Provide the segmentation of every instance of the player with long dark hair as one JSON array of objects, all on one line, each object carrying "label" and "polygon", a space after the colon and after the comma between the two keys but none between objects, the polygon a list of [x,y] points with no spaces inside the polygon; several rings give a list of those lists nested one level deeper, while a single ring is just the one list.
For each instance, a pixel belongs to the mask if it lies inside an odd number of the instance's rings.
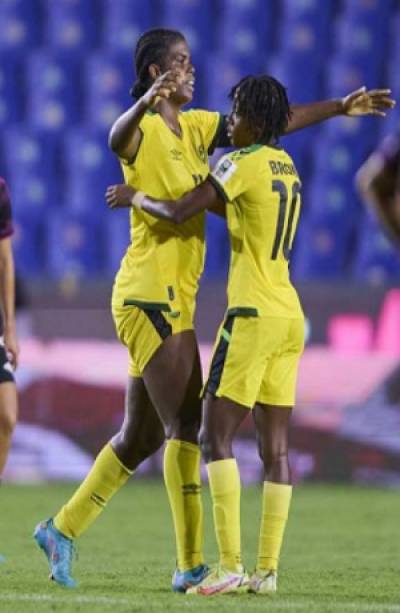
[{"label": "player with long dark hair", "polygon": [[[130,360],[125,419],[121,429],[100,453],[88,476],[71,499],[52,520],[40,523],[36,531],[36,539],[50,560],[51,574],[62,585],[76,585],[71,576],[71,555],[74,539],[87,529],[140,463],[161,447],[166,437],[164,460],[164,476],[173,515],[177,548],[177,569],[173,579],[173,589],[183,591],[202,580],[207,571],[202,554],[202,510],[198,437],[201,415],[200,392],[202,379],[198,347],[193,325],[196,295],[203,266],[205,247],[203,213],[176,228],[133,208],[131,215],[132,241],[122,262],[114,284],[112,307],[118,337],[129,349]],[[117,119],[110,132],[110,147],[120,158],[126,183],[136,186],[157,198],[178,198],[204,180],[208,174],[208,155],[215,147],[228,145],[225,118],[219,114],[201,110],[181,111],[192,99],[196,77],[189,48],[182,34],[173,30],[155,29],[142,34],[136,46],[135,55],[136,82],[131,91],[137,102]],[[360,90],[343,99],[293,107],[288,130],[294,130],[342,113],[353,114],[377,113],[392,105],[386,91],[368,92]]]}]

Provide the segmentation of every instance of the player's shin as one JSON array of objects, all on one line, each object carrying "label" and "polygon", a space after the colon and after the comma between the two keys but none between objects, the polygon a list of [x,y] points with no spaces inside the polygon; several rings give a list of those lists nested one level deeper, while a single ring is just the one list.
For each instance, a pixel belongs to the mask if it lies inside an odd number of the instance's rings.
[{"label": "player's shin", "polygon": [[241,565],[241,545],[240,522],[240,501],[241,487],[239,470],[235,459],[231,458],[208,463],[207,468],[212,499],[215,531],[220,555],[220,563],[222,567],[236,572]]},{"label": "player's shin", "polygon": [[278,567],[279,558],[288,516],[292,493],[292,485],[276,483],[265,481],[264,483],[262,513],[257,564],[257,571],[267,571],[271,570],[276,571]]},{"label": "player's shin", "polygon": [[93,466],[86,478],[72,497],[54,518],[54,525],[62,534],[70,538],[75,538],[81,535],[96,519],[104,509],[111,498],[125,483],[133,473],[120,462],[109,442],[102,450],[97,457]]},{"label": "player's shin", "polygon": [[178,569],[183,572],[197,567],[204,564],[203,553],[203,509],[201,495],[200,462],[201,456],[199,446],[188,442],[179,440],[169,440],[166,445],[164,456],[164,477],[173,517],[176,539]]}]

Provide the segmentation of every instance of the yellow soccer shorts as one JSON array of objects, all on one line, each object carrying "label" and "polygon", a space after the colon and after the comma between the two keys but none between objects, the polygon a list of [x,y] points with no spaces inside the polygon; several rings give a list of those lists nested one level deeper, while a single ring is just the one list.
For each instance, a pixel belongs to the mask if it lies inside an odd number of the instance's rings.
[{"label": "yellow soccer shorts", "polygon": [[167,337],[193,328],[193,321],[195,304],[193,300],[184,304],[179,312],[168,311],[168,305],[164,306],[140,301],[126,300],[122,306],[114,304],[112,306],[112,312],[117,335],[120,341],[127,347],[129,354],[129,361],[128,374],[133,377],[142,377],[144,369],[156,351]]},{"label": "yellow soccer shorts", "polygon": [[256,403],[289,407],[294,407],[295,401],[298,366],[304,347],[304,318],[293,319],[234,315],[228,315],[220,327],[216,341],[207,381],[203,389],[203,393],[209,392],[218,398],[223,396],[249,408],[253,408]]}]

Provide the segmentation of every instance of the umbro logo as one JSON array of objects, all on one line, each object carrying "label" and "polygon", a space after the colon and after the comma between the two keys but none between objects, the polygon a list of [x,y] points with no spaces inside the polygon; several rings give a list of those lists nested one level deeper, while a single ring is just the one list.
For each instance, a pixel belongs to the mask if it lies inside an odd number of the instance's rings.
[{"label": "umbro logo", "polygon": [[183,157],[183,152],[176,149],[171,149],[170,152],[172,159],[176,161],[182,161]]}]

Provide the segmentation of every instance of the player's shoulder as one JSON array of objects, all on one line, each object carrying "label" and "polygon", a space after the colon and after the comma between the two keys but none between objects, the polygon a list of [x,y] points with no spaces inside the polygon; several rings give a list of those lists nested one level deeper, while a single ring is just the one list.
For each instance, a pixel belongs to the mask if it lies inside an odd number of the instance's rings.
[{"label": "player's shoulder", "polygon": [[183,120],[193,125],[205,126],[203,124],[216,123],[220,120],[220,113],[197,108],[195,109],[190,109],[181,113]]},{"label": "player's shoulder", "polygon": [[158,124],[159,118],[159,113],[156,112],[148,109],[140,121],[139,126],[139,128],[143,131],[141,132],[145,132],[149,131]]}]

